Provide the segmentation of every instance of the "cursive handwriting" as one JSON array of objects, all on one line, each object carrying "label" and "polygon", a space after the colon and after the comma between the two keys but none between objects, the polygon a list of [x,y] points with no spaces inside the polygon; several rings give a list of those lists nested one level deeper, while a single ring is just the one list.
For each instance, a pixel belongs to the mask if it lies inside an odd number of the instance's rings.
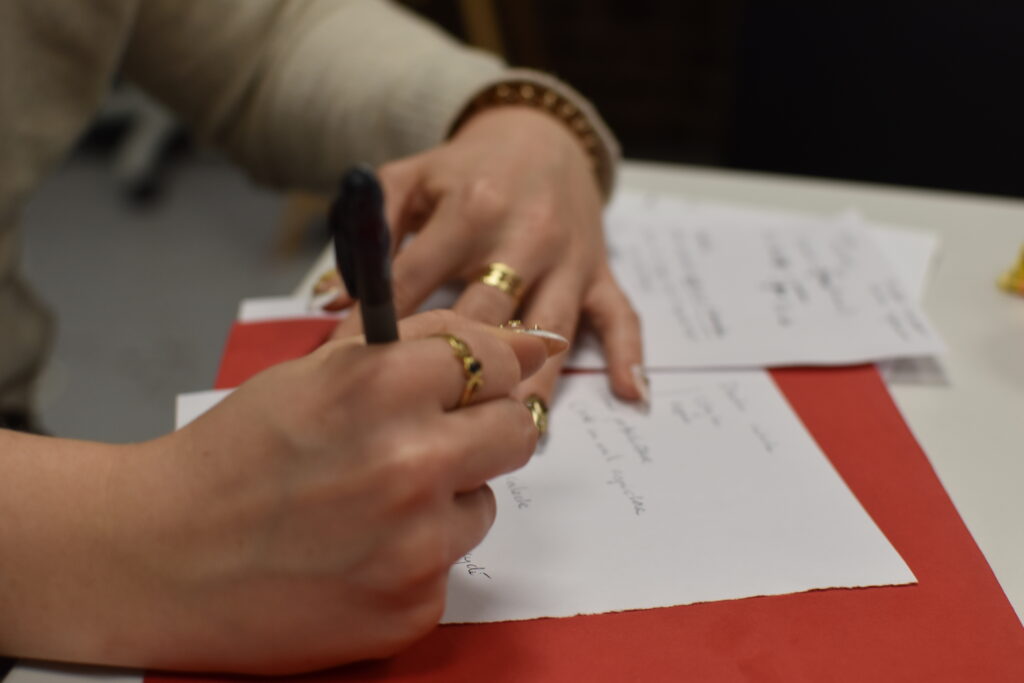
[{"label": "cursive handwriting", "polygon": [[467,554],[455,562],[455,566],[463,566],[468,574],[471,576],[483,576],[489,579],[493,578],[486,572],[486,567],[475,564],[472,560],[471,554]]},{"label": "cursive handwriting", "polygon": [[625,481],[623,470],[613,469],[611,473],[611,479],[605,483],[609,485],[619,488],[632,505],[635,514],[638,516],[646,511],[644,501],[644,497],[631,489]]},{"label": "cursive handwriting", "polygon": [[516,478],[511,476],[506,479],[506,486],[518,508],[519,509],[528,509],[532,501],[528,494],[529,488],[525,485],[521,484]]}]

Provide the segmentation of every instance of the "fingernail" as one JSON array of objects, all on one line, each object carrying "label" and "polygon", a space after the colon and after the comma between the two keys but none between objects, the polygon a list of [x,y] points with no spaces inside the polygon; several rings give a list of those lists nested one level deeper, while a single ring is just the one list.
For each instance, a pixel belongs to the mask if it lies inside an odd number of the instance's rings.
[{"label": "fingernail", "polygon": [[348,302],[347,299],[347,291],[335,288],[317,294],[309,299],[307,305],[307,310],[314,311],[338,311],[344,308]]},{"label": "fingernail", "polygon": [[514,327],[506,327],[512,332],[530,335],[539,338],[546,344],[549,357],[562,352],[569,348],[570,344],[569,340],[563,336],[557,333],[537,328],[528,328],[518,326]]},{"label": "fingernail", "polygon": [[631,366],[630,370],[633,378],[634,384],[640,396],[639,401],[645,409],[649,409],[651,404],[650,389],[650,384],[649,379],[642,365],[636,364]]},{"label": "fingernail", "polygon": [[336,269],[331,269],[321,274],[321,275],[314,284],[313,289],[313,294],[319,294],[338,289],[342,285],[340,275]]}]

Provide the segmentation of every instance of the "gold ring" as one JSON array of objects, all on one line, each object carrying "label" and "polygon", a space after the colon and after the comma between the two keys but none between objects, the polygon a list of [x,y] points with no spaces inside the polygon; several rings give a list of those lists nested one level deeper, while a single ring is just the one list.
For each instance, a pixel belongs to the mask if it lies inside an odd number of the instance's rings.
[{"label": "gold ring", "polygon": [[492,262],[484,270],[479,280],[485,284],[496,288],[512,297],[514,299],[518,299],[522,291],[522,279],[514,269],[507,265],[499,262]]},{"label": "gold ring", "polygon": [[482,365],[473,355],[468,345],[462,340],[452,334],[439,334],[433,336],[444,339],[451,348],[457,360],[462,364],[465,381],[464,389],[457,405],[458,408],[466,405],[476,390],[484,384]]},{"label": "gold ring", "polygon": [[543,399],[536,394],[532,394],[523,401],[529,411],[536,427],[540,435],[543,436],[547,433],[548,427],[548,409]]}]

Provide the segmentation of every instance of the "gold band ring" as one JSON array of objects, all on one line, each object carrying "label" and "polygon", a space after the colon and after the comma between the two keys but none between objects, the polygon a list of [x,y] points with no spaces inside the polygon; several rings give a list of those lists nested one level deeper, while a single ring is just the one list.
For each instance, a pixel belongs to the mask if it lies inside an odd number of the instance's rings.
[{"label": "gold band ring", "polygon": [[465,383],[462,394],[456,407],[459,407],[466,405],[478,388],[484,385],[482,370],[482,364],[473,355],[468,345],[462,339],[450,334],[439,334],[434,336],[445,340],[462,366],[465,379]]},{"label": "gold band ring", "polygon": [[514,269],[507,265],[499,262],[492,262],[486,267],[478,279],[485,284],[496,288],[517,300],[522,292],[522,279]]},{"label": "gold band ring", "polygon": [[543,436],[547,433],[548,427],[548,409],[543,399],[538,394],[532,394],[523,401],[529,411],[536,427],[540,435]]}]

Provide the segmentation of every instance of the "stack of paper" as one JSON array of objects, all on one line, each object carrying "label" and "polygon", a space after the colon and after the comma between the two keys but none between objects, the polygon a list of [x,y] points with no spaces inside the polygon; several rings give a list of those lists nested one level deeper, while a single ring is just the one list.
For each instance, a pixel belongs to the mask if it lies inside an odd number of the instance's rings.
[{"label": "stack of paper", "polygon": [[[660,196],[632,195],[623,195],[609,210],[607,235],[613,270],[644,321],[645,364],[650,368],[767,367],[816,364],[850,364],[902,357],[930,356],[943,348],[912,294],[888,262],[864,222],[852,214],[828,218],[681,201]],[[598,344],[587,336],[575,350],[569,365],[581,368],[600,368],[605,366]]]}]

